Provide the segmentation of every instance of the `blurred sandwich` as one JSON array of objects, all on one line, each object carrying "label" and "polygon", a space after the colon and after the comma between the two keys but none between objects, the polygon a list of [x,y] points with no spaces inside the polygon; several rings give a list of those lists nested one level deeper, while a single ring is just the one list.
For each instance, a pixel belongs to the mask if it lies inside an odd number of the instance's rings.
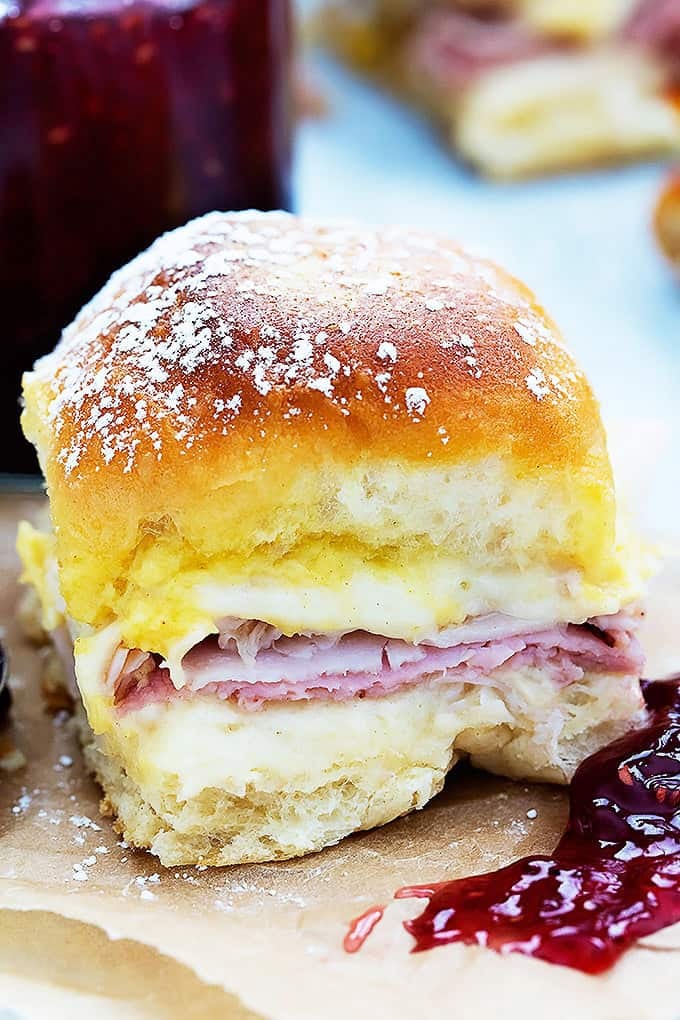
[{"label": "blurred sandwich", "polygon": [[212,214],[172,232],[118,273],[66,331],[60,345],[25,377],[24,429],[37,448],[48,485],[52,532],[22,526],[19,542],[26,578],[39,594],[43,621],[82,697],[81,727],[86,758],[127,841],[156,852],[164,863],[226,864],[296,856],[425,805],[460,757],[504,775],[566,783],[581,760],[640,719],[642,655],[635,636],[646,566],[639,546],[621,525],[597,402],[553,324],[526,288],[489,262],[471,257],[452,243],[415,232],[307,222],[285,214]]},{"label": "blurred sandwich", "polygon": [[656,206],[654,222],[656,237],[661,249],[673,266],[680,270],[680,172],[677,172],[668,179],[664,186]]},{"label": "blurred sandwich", "polygon": [[621,160],[639,159],[680,150],[680,111],[676,87],[680,79],[680,3],[676,0],[399,0],[329,0],[318,22],[323,40],[352,65],[380,79],[428,112],[441,127],[453,146],[470,163],[493,178],[512,178]]}]

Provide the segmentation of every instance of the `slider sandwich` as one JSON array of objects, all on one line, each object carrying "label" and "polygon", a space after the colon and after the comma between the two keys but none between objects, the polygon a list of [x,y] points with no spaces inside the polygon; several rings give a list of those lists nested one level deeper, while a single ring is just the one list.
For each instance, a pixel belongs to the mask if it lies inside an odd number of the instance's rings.
[{"label": "slider sandwich", "polygon": [[640,720],[642,655],[635,634],[646,564],[617,514],[613,480],[596,399],[553,324],[526,288],[500,269],[444,240],[415,232],[309,222],[284,213],[208,214],[167,235],[116,274],[65,332],[58,347],[25,376],[23,427],[38,452],[47,483],[52,531],[22,525],[18,541],[26,578],[40,596],[43,623],[76,681],[84,755],[127,842],[155,852],[164,864],[226,864],[294,857],[422,807],[437,793],[458,759],[509,777],[567,783],[579,761]]},{"label": "slider sandwich", "polygon": [[680,172],[676,171],[664,184],[655,208],[654,225],[656,238],[661,250],[675,268],[680,270]]},{"label": "slider sandwich", "polygon": [[379,78],[430,115],[463,158],[491,177],[511,178],[675,152],[680,148],[680,5],[677,0],[370,0],[328,0],[317,22],[321,39],[357,69]]}]

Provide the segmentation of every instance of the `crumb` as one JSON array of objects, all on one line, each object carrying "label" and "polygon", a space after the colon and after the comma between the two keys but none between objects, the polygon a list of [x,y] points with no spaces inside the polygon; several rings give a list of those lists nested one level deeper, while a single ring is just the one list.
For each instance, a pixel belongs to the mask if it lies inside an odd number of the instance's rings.
[{"label": "crumb", "polygon": [[17,771],[26,765],[26,757],[18,748],[11,743],[0,738],[0,771],[7,772],[12,772]]},{"label": "crumb", "polygon": [[88,817],[83,815],[80,816],[76,815],[69,816],[69,822],[77,828],[89,828],[95,831],[101,831],[101,827],[99,826]]},{"label": "crumb", "polygon": [[25,791],[20,796],[12,807],[12,813],[15,815],[24,815],[32,803],[32,795]]},{"label": "crumb", "polygon": [[43,660],[41,680],[41,692],[46,713],[62,719],[57,725],[62,725],[64,715],[68,718],[72,715],[74,706],[73,699],[68,690],[62,664],[55,654],[50,650]]},{"label": "crumb", "polygon": [[90,855],[72,866],[72,879],[81,882],[89,880],[89,873],[87,869],[91,868],[97,861],[97,859],[94,855]]}]

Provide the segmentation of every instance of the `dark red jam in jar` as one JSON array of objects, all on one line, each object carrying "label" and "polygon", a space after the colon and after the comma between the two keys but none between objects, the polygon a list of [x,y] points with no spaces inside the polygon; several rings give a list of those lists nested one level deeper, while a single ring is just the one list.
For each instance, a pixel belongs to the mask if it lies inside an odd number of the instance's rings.
[{"label": "dark red jam in jar", "polygon": [[160,233],[212,209],[284,208],[289,206],[290,134],[290,14],[288,0],[0,0],[0,297],[3,365],[0,380],[1,471],[29,471],[34,464],[17,428],[20,373],[56,343],[61,329],[114,270],[145,247]]}]

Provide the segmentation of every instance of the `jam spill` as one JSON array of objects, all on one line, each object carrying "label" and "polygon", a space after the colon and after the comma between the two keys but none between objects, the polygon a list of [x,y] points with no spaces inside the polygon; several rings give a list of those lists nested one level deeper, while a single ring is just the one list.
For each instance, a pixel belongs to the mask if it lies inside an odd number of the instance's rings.
[{"label": "jam spill", "polygon": [[[498,871],[444,883],[398,889],[395,898],[419,897],[429,901],[421,914],[404,925],[415,940],[414,952],[454,942],[485,946],[502,953],[519,953],[593,974],[608,970],[634,942],[680,920],[680,675],[672,680],[642,683],[649,714],[649,723],[590,757],[577,770],[570,787],[570,812],[567,828],[552,856],[528,856]],[[356,947],[357,949],[378,922],[377,916]]]},{"label": "jam spill", "polygon": [[347,953],[355,953],[362,947],[365,941],[382,918],[384,913],[384,906],[379,905],[369,909],[351,922],[347,933],[343,941],[343,947]]}]

